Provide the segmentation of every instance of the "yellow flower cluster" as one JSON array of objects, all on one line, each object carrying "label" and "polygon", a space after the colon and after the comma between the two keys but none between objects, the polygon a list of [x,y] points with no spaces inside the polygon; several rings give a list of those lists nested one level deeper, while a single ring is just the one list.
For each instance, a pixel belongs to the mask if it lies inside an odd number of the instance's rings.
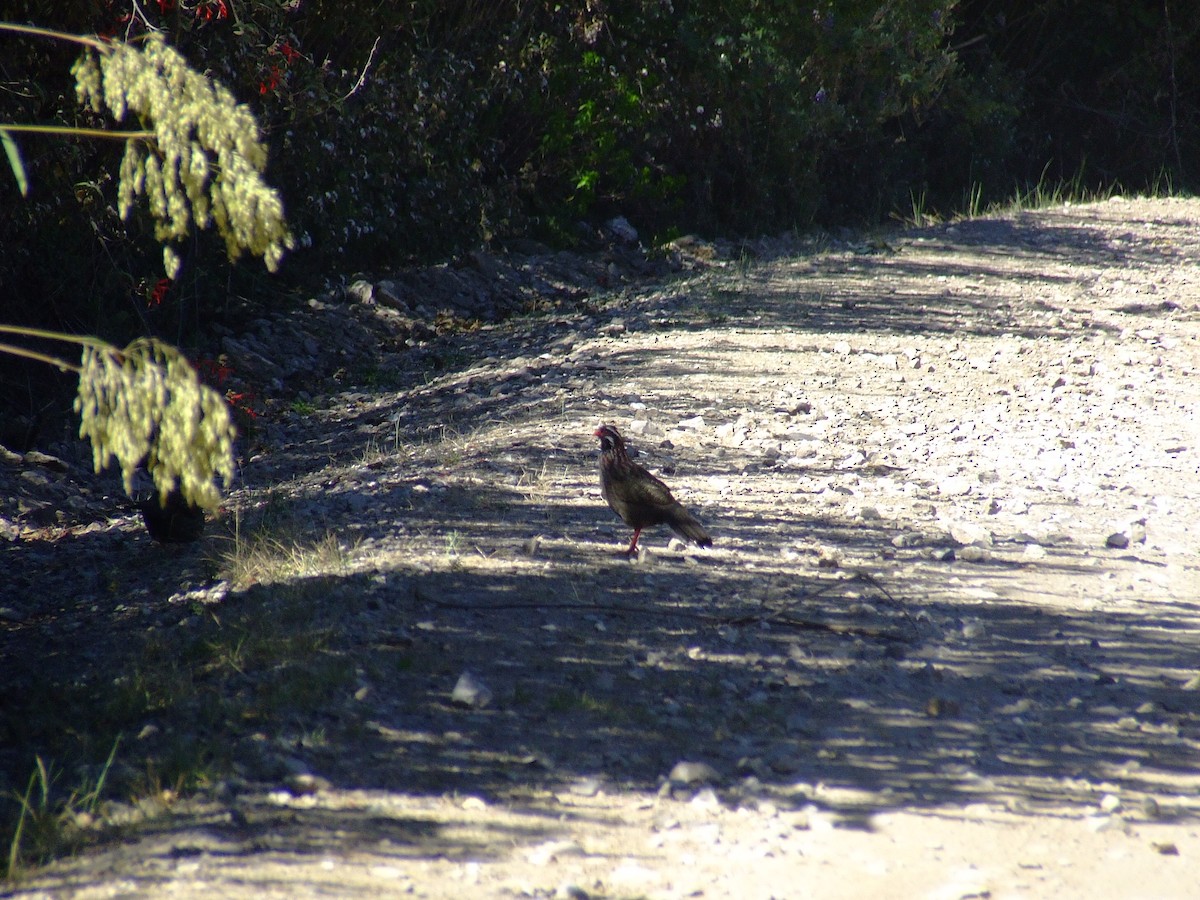
[{"label": "yellow flower cluster", "polygon": [[[285,251],[295,245],[284,220],[283,204],[277,193],[261,177],[268,156],[251,112],[223,86],[192,70],[184,58],[156,33],[150,33],[139,47],[119,42],[107,43],[102,51],[87,51],[73,66],[78,100],[98,112],[106,106],[118,122],[131,112],[155,135],[152,149],[135,140],[128,140],[119,173],[118,210],[124,220],[138,197],[143,195],[156,224],[156,237],[164,243],[185,237],[192,222],[200,229],[214,222],[232,261],[246,251],[262,257],[269,270],[275,271]],[[173,278],[179,259],[169,247],[164,249],[164,264]]]},{"label": "yellow flower cluster", "polygon": [[233,477],[233,441],[236,435],[225,400],[212,389],[200,383],[194,370],[177,349],[154,339],[139,339],[121,351],[105,345],[87,345],[83,352],[79,390],[74,406],[81,416],[80,436],[91,439],[95,469],[98,473],[116,456],[127,491],[131,491],[133,472],[144,463],[162,497],[177,485],[187,501],[211,509],[219,503],[218,478],[229,484]]}]

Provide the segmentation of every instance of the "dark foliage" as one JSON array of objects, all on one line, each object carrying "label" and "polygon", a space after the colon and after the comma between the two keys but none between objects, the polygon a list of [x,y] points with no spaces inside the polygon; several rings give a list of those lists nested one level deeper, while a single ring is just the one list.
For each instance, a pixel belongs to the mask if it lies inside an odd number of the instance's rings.
[{"label": "dark foliage", "polygon": [[941,103],[937,125],[948,129],[946,147],[962,149],[957,166],[949,157],[943,161],[953,179],[981,181],[995,197],[1043,177],[1092,189],[1119,184],[1130,190],[1157,188],[1194,189],[1200,172],[1200,6],[1175,0],[1015,2],[1011,0],[963,0],[956,9],[958,71],[954,93]]},{"label": "dark foliage", "polygon": [[[848,0],[802,4],[753,0],[637,0],[632,3],[457,0],[370,4],[309,0],[303,3],[152,0],[136,5],[109,0],[90,4],[8,4],[4,17],[57,29],[135,38],[149,27],[163,28],[197,68],[222,80],[259,115],[272,148],[268,179],[282,190],[299,244],[276,281],[250,262],[231,269],[218,242],[200,234],[183,247],[184,269],[175,283],[161,280],[159,252],[145,220],[118,221],[113,208],[120,143],[20,136],[33,193],[21,200],[11,179],[0,177],[0,288],[8,298],[5,320],[97,333],[120,342],[142,332],[180,342],[202,318],[223,315],[232,296],[268,297],[276,283],[391,267],[527,234],[565,243],[579,238],[578,223],[622,213],[650,237],[689,231],[739,233],[879,221],[927,193],[931,208],[952,212],[972,188],[994,200],[1039,177],[1139,189],[1164,177],[1184,189],[1197,178],[1200,7],[1175,0],[1028,3],[1011,0]],[[68,70],[78,48],[42,39],[0,34],[0,122],[101,125],[77,107]]]}]

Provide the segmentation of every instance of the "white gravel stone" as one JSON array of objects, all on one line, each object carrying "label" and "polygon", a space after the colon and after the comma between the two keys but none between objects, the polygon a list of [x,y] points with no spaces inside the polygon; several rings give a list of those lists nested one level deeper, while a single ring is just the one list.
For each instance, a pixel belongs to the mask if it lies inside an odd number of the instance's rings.
[{"label": "white gravel stone", "polygon": [[451,694],[451,701],[457,705],[480,709],[487,707],[493,699],[493,693],[490,688],[474,675],[468,671],[464,671],[459,677]]},{"label": "white gravel stone", "polygon": [[668,777],[669,781],[681,784],[713,783],[721,781],[719,773],[709,763],[694,761],[679,761],[672,769]]}]

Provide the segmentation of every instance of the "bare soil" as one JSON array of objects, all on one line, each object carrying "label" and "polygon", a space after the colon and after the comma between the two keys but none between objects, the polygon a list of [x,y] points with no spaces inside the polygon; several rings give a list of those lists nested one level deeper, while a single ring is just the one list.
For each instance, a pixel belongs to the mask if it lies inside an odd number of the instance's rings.
[{"label": "bare soil", "polygon": [[[125,665],[191,631],[217,637],[243,621],[285,633],[299,617],[319,636],[307,664],[276,672],[246,653],[221,679],[181,658],[178,671],[242,703],[239,721],[212,721],[203,704],[126,722],[122,759],[173,740],[221,746],[207,782],[100,811],[96,838],[79,854],[27,872],[8,888],[14,897],[666,897],[1195,898],[1200,886],[1200,201],[1171,199],[1069,206],[813,247],[763,241],[755,259],[712,259],[667,280],[597,287],[584,304],[448,335],[413,357],[380,349],[380,373],[266,415],[222,518],[198,546],[153,546],[131,515],[53,528],[9,520],[1,617],[9,736],[31,741],[16,719],[56,700],[40,672],[70,665],[78,683],[117,684]],[[593,429],[612,422],[714,535],[712,550],[683,547],[664,529],[644,533],[638,559],[621,556],[630,534],[600,500]],[[313,556],[334,537],[336,563],[251,585],[228,576],[230,550],[247,523],[286,531]],[[23,790],[31,760],[2,757],[8,791]]]}]

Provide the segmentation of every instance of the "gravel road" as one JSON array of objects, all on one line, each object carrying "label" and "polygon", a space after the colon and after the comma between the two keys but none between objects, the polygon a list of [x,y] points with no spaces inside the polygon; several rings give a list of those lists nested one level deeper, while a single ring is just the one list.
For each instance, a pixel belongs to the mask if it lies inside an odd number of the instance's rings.
[{"label": "gravel road", "polygon": [[[347,666],[348,684],[287,717],[226,724],[232,765],[194,798],[174,798],[78,856],[29,873],[12,891],[18,897],[449,897],[1200,898],[1200,202],[1174,198],[1059,207],[817,247],[762,242],[755,258],[708,262],[668,280],[598,289],[584,308],[515,319],[444,338],[440,371],[398,372],[386,388],[355,383],[271,418],[216,531],[268,510],[303,536],[332,535],[342,551],[336,567],[297,577],[299,595],[282,583],[245,585],[212,573],[213,537],[193,550],[156,549],[127,520],[104,531],[110,565],[124,569],[148,557],[138,617],[89,608],[119,634],[196,627],[205,606],[227,621],[247,608],[301,600],[328,637],[321,651]],[[646,531],[638,559],[620,556],[630,534],[600,500],[593,429],[611,422],[713,534],[713,549],[683,548],[665,528]],[[95,553],[79,539],[27,554],[23,577],[69,585],[73,554]],[[163,711],[150,734],[189,727],[186,714]],[[37,618],[10,599],[9,626]],[[248,669],[248,691],[268,679]]]}]

